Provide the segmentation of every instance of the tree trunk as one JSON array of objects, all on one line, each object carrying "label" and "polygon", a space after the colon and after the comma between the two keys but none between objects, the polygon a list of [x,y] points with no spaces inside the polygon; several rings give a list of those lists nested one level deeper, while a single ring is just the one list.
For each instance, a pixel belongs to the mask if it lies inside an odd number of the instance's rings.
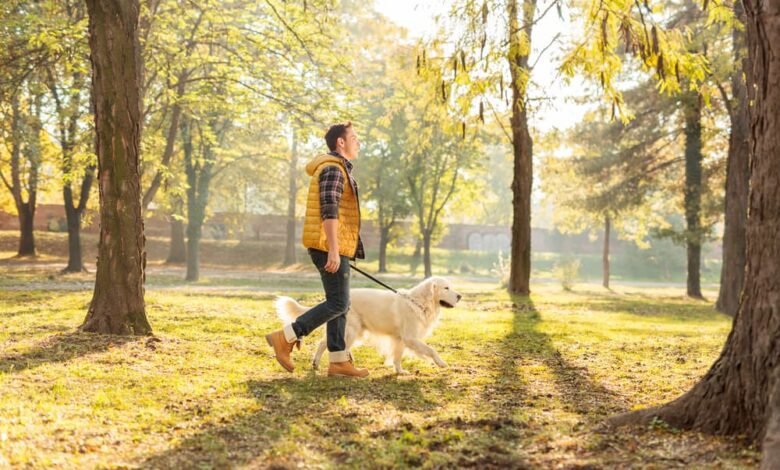
[{"label": "tree trunk", "polygon": [[297,242],[295,234],[296,230],[296,222],[295,218],[296,212],[297,186],[297,166],[298,162],[297,141],[297,136],[295,128],[293,128],[292,139],[292,149],[289,170],[288,216],[287,221],[287,231],[284,264],[287,266],[296,263],[296,250]]},{"label": "tree trunk", "polygon": [[[17,210],[20,227],[19,245],[18,246],[17,257],[35,256],[36,252],[34,234],[34,217],[36,205],[38,168],[40,163],[40,148],[37,141],[40,131],[40,120],[35,117],[31,119],[34,125],[28,126],[29,122],[23,114],[19,100],[18,94],[13,94],[12,99],[11,140],[11,150],[10,161],[11,179],[10,183],[3,175],[2,181],[11,193]],[[29,174],[26,182],[23,182],[22,155],[23,154],[29,165]],[[26,135],[30,139],[22,153],[22,141]],[[23,186],[27,187],[28,198],[26,202],[23,198]]]},{"label": "tree trunk", "polygon": [[141,126],[141,110],[140,89],[142,64],[139,52],[138,32],[139,0],[87,0],[89,15],[89,41],[91,50],[93,101],[100,201],[100,234],[95,288],[86,318],[80,329],[84,331],[111,334],[125,334],[148,335],[152,330],[145,313],[144,288],[146,257],[142,215],[139,170],[139,150]]},{"label": "tree trunk", "polygon": [[418,238],[416,241],[415,245],[415,249],[413,253],[412,258],[413,262],[418,263],[421,257],[423,243],[422,238]]},{"label": "tree trunk", "polygon": [[169,249],[169,254],[166,260],[166,263],[173,264],[184,263],[186,260],[186,251],[184,233],[185,233],[183,220],[171,216],[170,222],[171,230],[171,237]]},{"label": "tree trunk", "polygon": [[379,254],[379,266],[378,273],[386,273],[387,271],[386,254],[387,250],[387,246],[389,242],[389,227],[380,227]]},{"label": "tree trunk", "polygon": [[603,287],[609,289],[610,273],[610,262],[609,258],[610,240],[611,219],[607,215],[605,218],[604,240],[603,249],[602,261],[603,273]]},{"label": "tree trunk", "polygon": [[700,282],[701,249],[702,241],[701,214],[702,172],[702,149],[701,120],[702,102],[700,94],[696,93],[685,97],[683,101],[685,116],[685,184],[684,195],[686,226],[687,264],[687,295],[696,298],[702,298]]},{"label": "tree trunk", "polygon": [[207,144],[203,148],[203,157],[199,163],[193,159],[193,149],[190,125],[190,119],[182,119],[182,130],[185,170],[188,182],[187,195],[187,260],[186,281],[199,281],[199,243],[202,237],[202,228],[205,218],[214,158],[211,147]]},{"label": "tree trunk", "polygon": [[514,161],[514,175],[512,184],[513,198],[513,215],[509,289],[512,294],[530,295],[531,249],[531,198],[533,174],[532,155],[532,140],[529,132],[527,110],[525,102],[528,79],[528,55],[521,54],[521,34],[527,34],[529,52],[532,28],[536,7],[536,0],[523,0],[523,32],[518,24],[518,0],[510,0],[508,4],[509,26],[509,52],[507,56],[512,79],[512,115],[511,120]]},{"label": "tree trunk", "polygon": [[69,255],[67,267],[62,272],[68,272],[75,273],[84,271],[82,252],[80,238],[80,231],[81,213],[76,209],[66,202],[65,206],[68,238],[68,251]]},{"label": "tree trunk", "polygon": [[[745,260],[745,232],[749,187],[749,136],[747,90],[743,77],[743,67],[738,67],[731,79],[733,99],[730,111],[731,129],[727,160],[727,173],[725,195],[725,210],[721,277],[719,294],[716,304],[717,310],[732,316],[736,314],[744,278]],[[744,60],[745,32],[734,27],[733,36],[736,63],[742,64]],[[734,3],[735,16],[744,24],[744,12],[741,1]]]},{"label": "tree trunk", "polygon": [[750,157],[751,165],[745,278],[741,301],[731,331],[721,354],[712,367],[691,390],[676,400],[662,407],[624,415],[613,420],[615,424],[646,422],[657,416],[673,426],[717,434],[743,435],[758,443],[764,442],[763,468],[777,468],[780,461],[780,404],[778,398],[777,368],[780,356],[780,275],[780,244],[776,241],[780,222],[780,159],[776,158],[780,150],[780,87],[775,86],[780,80],[780,55],[772,52],[772,46],[780,43],[780,22],[776,21],[780,8],[780,0],[759,1],[745,0],[748,52],[747,80],[750,103]]},{"label": "tree trunk", "polygon": [[21,257],[28,256],[36,256],[36,251],[34,235],[34,219],[35,207],[28,204],[24,204],[18,208],[18,217],[20,225],[20,238],[17,256]]},{"label": "tree trunk", "polygon": [[193,219],[192,217],[196,211],[194,207],[190,212],[190,221],[187,226],[187,242],[186,265],[186,273],[185,280],[188,281],[194,282],[199,280],[199,244],[202,234],[202,223],[193,223]]},{"label": "tree trunk", "polygon": [[425,232],[423,235],[423,254],[424,268],[425,278],[428,278],[432,276],[431,255],[431,240],[432,234],[429,232]]}]

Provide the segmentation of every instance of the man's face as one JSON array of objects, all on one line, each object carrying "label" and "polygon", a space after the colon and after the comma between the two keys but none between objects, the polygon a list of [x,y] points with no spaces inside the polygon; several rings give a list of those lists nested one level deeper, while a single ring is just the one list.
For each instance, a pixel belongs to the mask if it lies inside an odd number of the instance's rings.
[{"label": "man's face", "polygon": [[337,139],[341,147],[340,152],[344,157],[350,160],[357,158],[360,147],[360,143],[356,133],[352,127],[346,129],[345,137]]}]

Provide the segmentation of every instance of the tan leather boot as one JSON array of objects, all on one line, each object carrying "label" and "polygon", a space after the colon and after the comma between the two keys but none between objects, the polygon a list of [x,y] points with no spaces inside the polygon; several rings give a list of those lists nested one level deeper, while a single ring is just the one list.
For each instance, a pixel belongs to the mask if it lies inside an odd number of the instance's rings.
[{"label": "tan leather boot", "polygon": [[341,362],[330,362],[328,370],[328,376],[358,378],[364,378],[369,375],[369,371],[364,368],[359,369],[355,367],[351,360]]},{"label": "tan leather boot", "polygon": [[294,365],[290,356],[296,344],[300,351],[300,341],[288,342],[285,335],[284,330],[277,330],[265,336],[268,343],[274,350],[275,356],[280,365],[290,372],[294,371]]}]

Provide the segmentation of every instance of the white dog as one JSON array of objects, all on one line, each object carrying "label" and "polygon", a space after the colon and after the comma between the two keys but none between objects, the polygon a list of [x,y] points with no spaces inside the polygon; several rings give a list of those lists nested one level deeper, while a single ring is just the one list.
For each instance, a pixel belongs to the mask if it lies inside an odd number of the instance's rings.
[{"label": "white dog", "polygon": [[[389,348],[380,348],[388,364],[392,362],[397,373],[405,372],[401,366],[402,355],[407,348],[420,356],[429,358],[440,367],[448,366],[439,356],[436,351],[422,341],[431,333],[439,317],[440,307],[453,308],[462,298],[461,294],[454,291],[446,279],[439,277],[431,277],[409,290],[398,290],[398,294],[388,290],[370,289],[350,289],[350,307],[348,311],[345,338],[347,351],[357,343],[367,338],[378,339],[380,343],[389,343]],[[301,305],[290,297],[278,297],[276,303],[277,314],[285,322],[292,322],[310,308]],[[319,344],[313,358],[313,367],[316,369],[327,346],[324,338]]]}]

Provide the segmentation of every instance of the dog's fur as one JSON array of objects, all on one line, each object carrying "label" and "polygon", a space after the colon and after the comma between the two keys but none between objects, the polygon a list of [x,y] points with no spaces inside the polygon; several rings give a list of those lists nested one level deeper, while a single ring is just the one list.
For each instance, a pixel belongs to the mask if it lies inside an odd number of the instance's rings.
[{"label": "dog's fur", "polygon": [[[348,311],[345,338],[347,350],[366,339],[371,339],[385,356],[387,363],[392,363],[397,373],[405,372],[401,365],[401,359],[406,348],[421,356],[429,358],[440,367],[448,366],[432,348],[422,341],[433,331],[439,317],[440,307],[453,308],[463,296],[455,292],[447,280],[440,277],[431,277],[409,290],[399,290],[398,294],[387,290],[371,289],[351,289],[350,294],[350,307]],[[277,314],[286,323],[292,322],[310,308],[301,305],[290,297],[278,297],[276,303]],[[312,359],[313,368],[317,369],[322,355],[326,349],[326,341],[322,339]]]}]

